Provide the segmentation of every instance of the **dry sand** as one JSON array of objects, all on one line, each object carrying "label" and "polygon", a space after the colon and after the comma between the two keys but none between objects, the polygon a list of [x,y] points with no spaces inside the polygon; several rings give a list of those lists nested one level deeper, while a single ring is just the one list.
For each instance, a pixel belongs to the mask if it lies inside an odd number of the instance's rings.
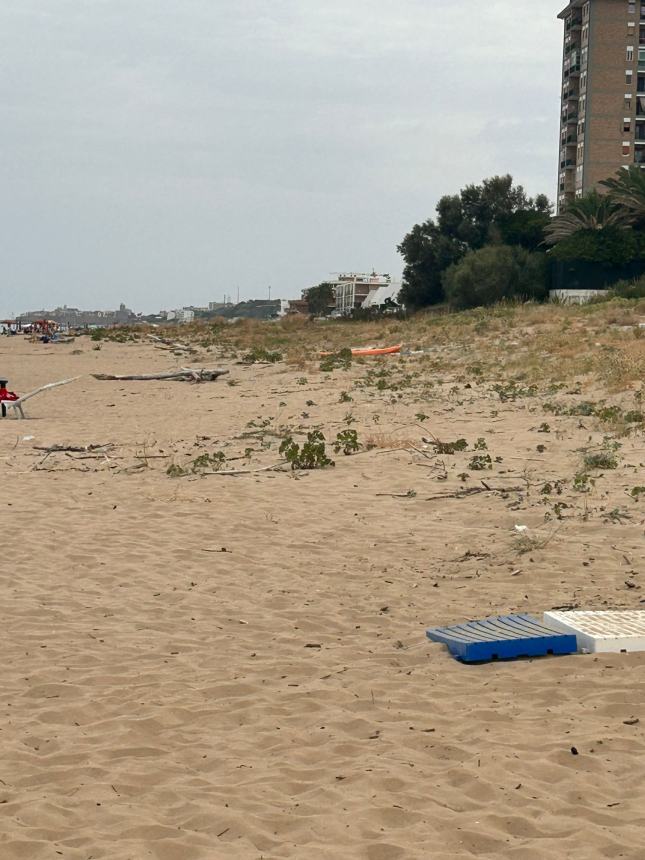
[{"label": "dry sand", "polygon": [[[518,610],[539,612],[557,606],[640,608],[644,573],[643,504],[627,498],[625,490],[643,483],[643,434],[622,439],[621,468],[600,478],[591,494],[562,493],[572,509],[546,523],[541,485],[547,479],[571,479],[578,468],[581,446],[604,435],[594,419],[545,416],[535,399],[500,403],[484,384],[454,390],[448,376],[425,404],[356,386],[368,364],[326,378],[317,369],[293,370],[283,364],[245,367],[228,362],[235,385],[82,380],[27,403],[28,421],[0,421],[2,561],[2,691],[0,699],[0,854],[3,860],[140,860],[413,858],[640,859],[644,856],[645,744],[645,655],[580,656],[465,667],[423,637],[426,626]],[[226,467],[262,466],[278,461],[276,436],[236,438],[270,418],[268,428],[321,425],[329,438],[343,428],[349,410],[360,439],[377,435],[382,447],[338,460],[333,470],[171,478],[164,471],[207,451],[249,456]],[[76,374],[166,369],[181,360],[142,344],[44,345],[4,337],[0,342],[0,367],[18,391]],[[496,468],[459,481],[472,452],[444,458],[445,476],[414,417],[421,410],[430,417],[423,424],[442,439],[485,437]],[[481,474],[491,485],[529,487],[528,491],[428,501],[428,497],[476,485]],[[106,457],[43,453],[34,446],[114,443]],[[544,545],[520,555],[514,525],[526,524]],[[392,450],[395,439],[407,440],[421,450]],[[416,359],[393,358],[385,361],[414,370]],[[553,427],[551,434],[535,434],[544,420]],[[351,390],[352,402],[338,402],[342,390]],[[631,518],[606,518],[617,507]],[[378,496],[412,491],[417,497]]]}]

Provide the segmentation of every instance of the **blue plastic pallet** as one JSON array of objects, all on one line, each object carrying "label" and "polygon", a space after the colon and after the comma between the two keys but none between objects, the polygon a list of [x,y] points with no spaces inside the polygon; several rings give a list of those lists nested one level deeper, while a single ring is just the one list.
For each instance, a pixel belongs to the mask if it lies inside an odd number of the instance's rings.
[{"label": "blue plastic pallet", "polygon": [[506,660],[528,657],[571,654],[577,651],[576,635],[565,634],[530,615],[519,614],[485,619],[447,627],[428,629],[425,633],[430,640],[446,644],[454,657],[463,662],[483,662],[495,660]]}]

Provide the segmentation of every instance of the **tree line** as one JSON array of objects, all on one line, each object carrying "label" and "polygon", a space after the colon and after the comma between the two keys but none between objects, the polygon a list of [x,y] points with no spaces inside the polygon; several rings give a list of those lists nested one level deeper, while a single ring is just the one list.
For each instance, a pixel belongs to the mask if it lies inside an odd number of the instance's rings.
[{"label": "tree line", "polygon": [[[606,268],[608,274],[636,261],[642,261],[645,272],[645,172],[636,165],[601,183],[603,192],[592,191],[570,203],[565,212],[553,218],[553,206],[546,195],[528,196],[521,185],[515,185],[510,175],[492,177],[477,185],[468,185],[457,194],[442,197],[436,207],[436,216],[414,226],[397,247],[405,263],[400,301],[412,310],[445,302],[458,309],[490,304],[506,299],[543,300],[548,296],[551,266],[555,263],[589,263]],[[645,295],[645,285],[639,284],[617,284],[612,288],[628,295]]]}]

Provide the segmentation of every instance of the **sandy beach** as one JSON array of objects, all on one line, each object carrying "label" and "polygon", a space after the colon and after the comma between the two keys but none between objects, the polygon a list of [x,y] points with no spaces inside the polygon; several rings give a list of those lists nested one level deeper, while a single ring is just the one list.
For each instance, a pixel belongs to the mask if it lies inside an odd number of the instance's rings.
[{"label": "sandy beach", "polygon": [[[454,351],[427,330],[421,355],[378,358],[325,374],[316,362],[245,365],[225,350],[212,350],[207,359],[230,373],[214,383],[97,381],[92,372],[138,373],[180,366],[187,360],[145,342],[45,345],[19,337],[0,339],[0,366],[17,392],[78,374],[82,379],[26,403],[27,420],[0,421],[3,527],[0,812],[3,860],[283,860],[508,858],[547,860],[643,857],[645,781],[645,654],[582,656],[465,666],[425,638],[426,627],[516,611],[540,613],[553,607],[643,608],[645,496],[631,496],[632,487],[645,484],[643,427],[617,436],[592,415],[547,412],[544,405],[604,400],[634,410],[634,385],[601,389],[595,376],[570,380],[554,390],[545,379],[531,397],[499,395],[494,373],[454,369]],[[357,455],[333,454],[335,468],[207,476],[191,466],[199,455],[223,452],[226,469],[257,469],[280,462],[279,441],[320,426],[328,441],[351,427],[363,446]],[[572,487],[584,447],[605,445],[607,435],[620,441],[618,469],[594,472],[584,493]],[[469,441],[468,451],[440,456],[428,439]],[[469,467],[474,455],[492,458],[482,473]],[[459,495],[464,488],[482,488],[481,478],[496,491]],[[55,445],[98,450],[48,452]],[[172,478],[166,472],[173,464],[186,474]]]}]

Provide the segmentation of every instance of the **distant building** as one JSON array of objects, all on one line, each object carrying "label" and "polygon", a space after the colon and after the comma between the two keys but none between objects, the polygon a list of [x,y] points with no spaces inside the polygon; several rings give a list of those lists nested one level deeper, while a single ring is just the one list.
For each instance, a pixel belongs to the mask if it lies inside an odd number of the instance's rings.
[{"label": "distant building", "polygon": [[[289,300],[288,304],[287,315],[300,315],[305,316],[309,315],[309,306],[306,297]],[[307,291],[303,290],[303,296]]]},{"label": "distant building", "polygon": [[361,307],[370,294],[383,287],[388,287],[392,281],[389,275],[382,275],[372,272],[371,274],[359,273],[341,273],[331,283],[335,290],[335,311],[337,315],[345,316],[350,314],[356,309]]},{"label": "distant building", "polygon": [[402,285],[401,281],[393,279],[386,285],[381,286],[370,292],[361,305],[361,309],[377,309],[388,305],[391,307],[398,304],[398,294],[401,289]]},{"label": "distant building", "polygon": [[571,0],[558,16],[564,22],[564,30],[559,152],[558,211],[562,211],[570,202],[597,187],[600,182],[616,173],[621,168],[635,164],[645,167],[645,3],[626,0]]},{"label": "distant building", "polygon": [[21,315],[17,318],[22,324],[45,319],[54,321],[62,326],[73,327],[98,326],[109,326],[134,322],[137,318],[134,313],[122,303],[118,310],[112,311],[102,310],[84,311],[77,308],[70,308],[66,306],[60,307],[53,310],[44,310],[30,311]]}]

